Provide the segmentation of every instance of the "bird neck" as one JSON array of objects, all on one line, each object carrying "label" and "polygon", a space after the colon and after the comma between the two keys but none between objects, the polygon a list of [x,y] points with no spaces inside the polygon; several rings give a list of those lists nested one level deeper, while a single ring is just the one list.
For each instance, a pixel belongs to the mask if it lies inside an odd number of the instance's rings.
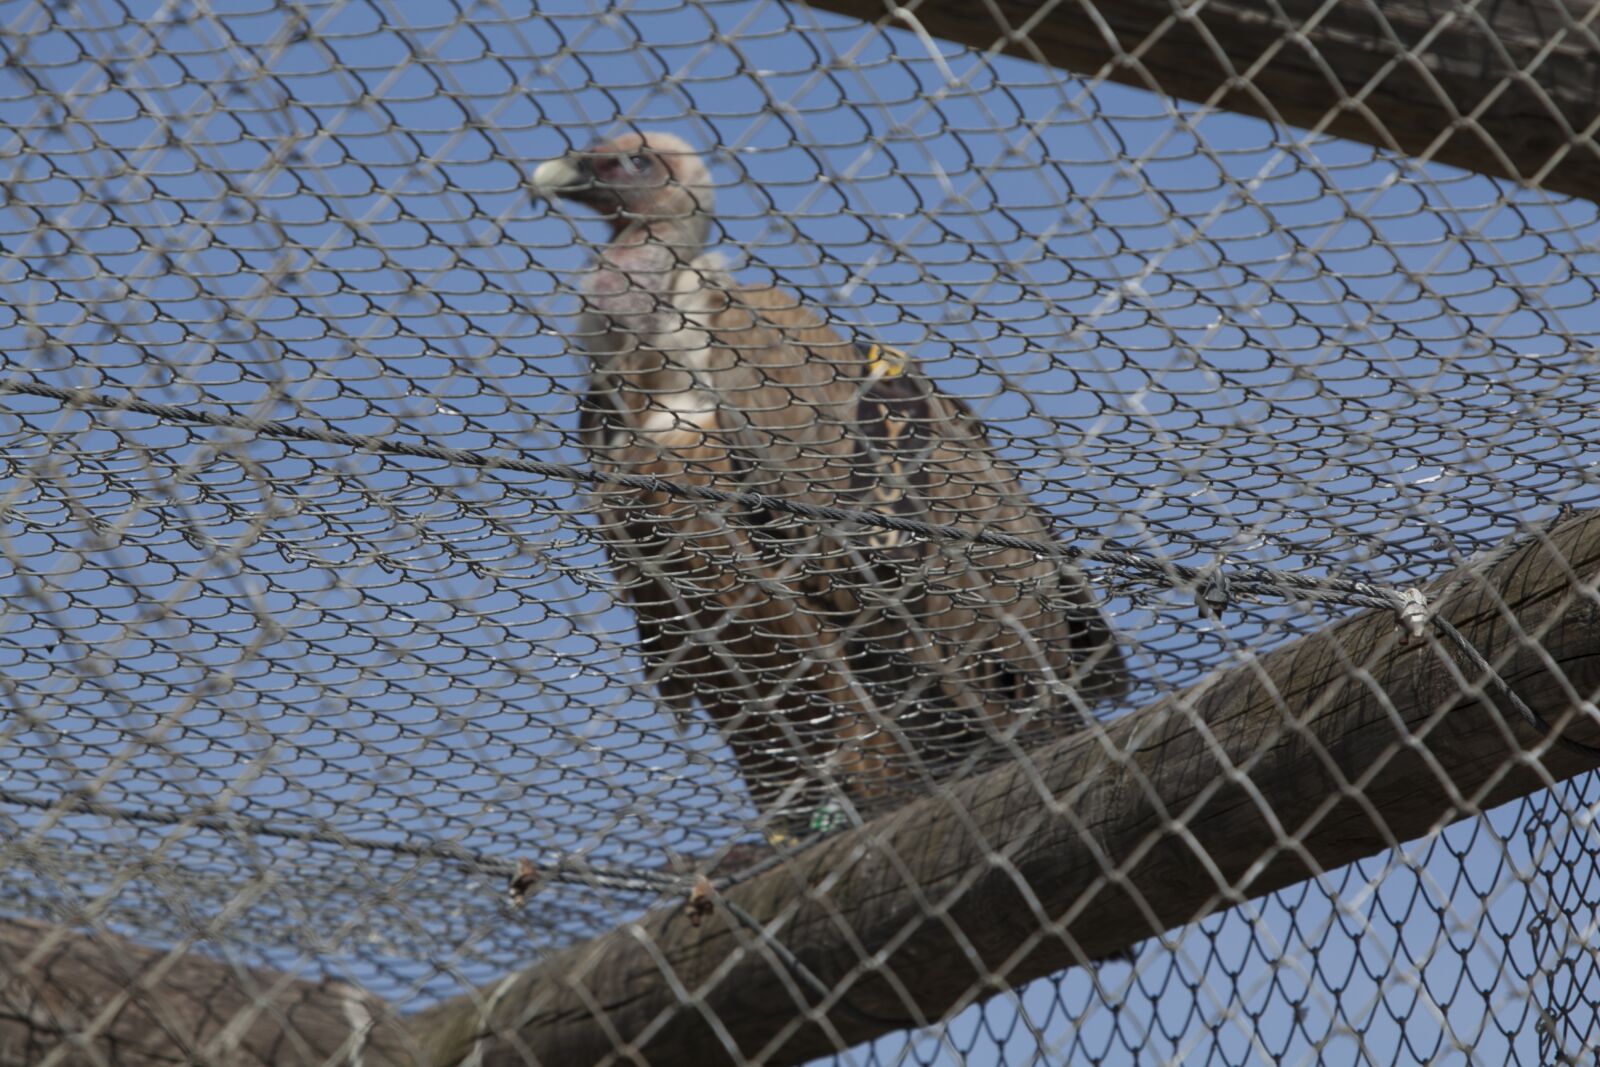
[{"label": "bird neck", "polygon": [[585,346],[593,355],[607,358],[608,369],[616,370],[624,363],[638,365],[638,369],[663,362],[662,352],[677,347],[685,324],[684,313],[675,306],[674,293],[680,271],[688,268],[703,254],[709,223],[691,216],[682,218],[634,219],[616,229],[608,243],[598,249],[594,268],[583,281]]},{"label": "bird neck", "polygon": [[[620,219],[614,223],[612,238],[604,252],[632,249],[663,249],[671,252],[678,263],[685,265],[703,253],[709,237],[709,217],[697,212],[684,216]],[[658,250],[650,259],[660,256]],[[624,250],[624,258],[630,258]]]}]

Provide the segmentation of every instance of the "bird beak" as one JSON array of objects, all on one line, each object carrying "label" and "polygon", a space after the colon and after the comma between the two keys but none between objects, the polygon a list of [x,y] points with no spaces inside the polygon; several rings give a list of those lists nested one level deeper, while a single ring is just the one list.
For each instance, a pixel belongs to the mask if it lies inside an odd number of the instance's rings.
[{"label": "bird beak", "polygon": [[555,197],[592,184],[592,178],[583,162],[568,155],[542,163],[533,173],[531,183],[534,193],[541,196]]}]

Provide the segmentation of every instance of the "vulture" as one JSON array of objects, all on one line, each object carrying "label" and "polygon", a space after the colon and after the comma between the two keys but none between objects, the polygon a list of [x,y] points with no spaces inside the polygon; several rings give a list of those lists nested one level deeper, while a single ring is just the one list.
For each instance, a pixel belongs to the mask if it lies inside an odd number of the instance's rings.
[{"label": "vulture", "polygon": [[[932,540],[872,526],[817,522],[767,507],[718,504],[603,484],[593,503],[620,594],[636,615],[640,653],[659,699],[684,722],[698,711],[710,717],[730,747],[772,840],[830,829],[850,816],[947,777],[982,756],[1080,728],[1092,707],[1126,692],[1125,659],[1084,575],[1062,559],[983,544]],[[536,194],[596,210],[611,231],[577,284],[582,301],[574,338],[589,360],[588,394],[580,400],[579,443],[594,469],[1035,539],[1053,536],[1047,512],[1030,500],[965,403],[944,393],[904,353],[841,333],[790,289],[737,285],[709,244],[715,191],[706,164],[684,140],[665,132],[634,132],[543,163],[532,176]]]}]

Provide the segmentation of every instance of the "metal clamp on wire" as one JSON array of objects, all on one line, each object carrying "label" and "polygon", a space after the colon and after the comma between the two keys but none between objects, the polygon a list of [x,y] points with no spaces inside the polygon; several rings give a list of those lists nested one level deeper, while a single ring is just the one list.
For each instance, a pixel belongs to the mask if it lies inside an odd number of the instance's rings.
[{"label": "metal clamp on wire", "polygon": [[1196,586],[1194,592],[1196,603],[1202,613],[1209,617],[1214,617],[1232,601],[1232,590],[1226,567],[1226,557],[1219,554],[1210,567],[1202,573],[1200,582]]},{"label": "metal clamp on wire", "polygon": [[1425,595],[1419,588],[1411,587],[1399,592],[1396,604],[1396,612],[1399,625],[1404,629],[1404,640],[1421,639],[1425,634],[1432,613]]}]

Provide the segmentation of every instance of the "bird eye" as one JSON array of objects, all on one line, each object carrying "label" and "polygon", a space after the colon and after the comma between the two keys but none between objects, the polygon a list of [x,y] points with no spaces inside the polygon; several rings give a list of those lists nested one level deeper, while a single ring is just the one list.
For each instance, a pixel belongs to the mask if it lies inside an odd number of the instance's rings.
[{"label": "bird eye", "polygon": [[648,170],[651,165],[651,160],[648,156],[640,154],[629,156],[629,163],[636,171],[643,172]]}]

